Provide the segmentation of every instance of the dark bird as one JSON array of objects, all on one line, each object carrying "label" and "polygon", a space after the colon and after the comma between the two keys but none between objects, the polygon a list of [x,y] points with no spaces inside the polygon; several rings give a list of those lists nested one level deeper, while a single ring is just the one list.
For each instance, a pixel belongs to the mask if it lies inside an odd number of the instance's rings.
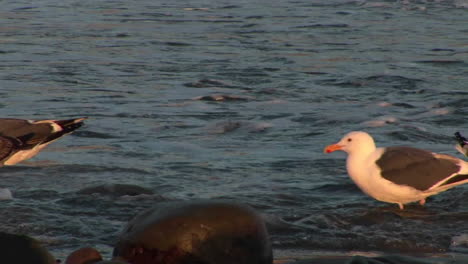
[{"label": "dark bird", "polygon": [[62,120],[30,120],[6,118],[0,118],[0,165],[13,165],[35,156],[40,151],[49,144],[63,136],[72,132],[82,126],[83,122],[86,118],[81,118]]}]

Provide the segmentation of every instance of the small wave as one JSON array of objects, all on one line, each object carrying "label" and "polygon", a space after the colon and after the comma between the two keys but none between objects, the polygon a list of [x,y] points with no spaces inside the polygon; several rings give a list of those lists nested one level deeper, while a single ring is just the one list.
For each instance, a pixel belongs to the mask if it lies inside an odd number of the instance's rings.
[{"label": "small wave", "polygon": [[151,195],[155,193],[148,189],[136,185],[122,184],[103,184],[105,185],[100,185],[86,188],[82,189],[77,192],[79,194],[83,194],[87,195],[92,194],[97,194],[111,196],[134,196],[146,194],[144,195]]},{"label": "small wave", "polygon": [[468,65],[465,61],[459,60],[424,60],[422,61],[416,61],[416,63],[429,64],[436,66],[446,67],[451,66],[468,66]]},{"label": "small wave", "polygon": [[390,137],[396,140],[412,142],[416,142],[420,141],[424,142],[445,143],[454,143],[453,137],[451,136],[444,135],[433,133],[419,129],[407,127],[403,130],[398,130],[385,133]]},{"label": "small wave", "polygon": [[85,130],[77,130],[79,131],[75,131],[72,135],[74,136],[88,138],[106,139],[110,139],[119,138],[119,137],[111,135],[111,134],[97,132]]},{"label": "small wave", "polygon": [[88,165],[90,164],[85,165],[79,164],[65,164],[63,165],[53,166],[53,169],[57,174],[70,172],[71,171],[83,173],[97,173],[101,172],[112,173],[138,174],[143,174],[147,175],[148,174],[152,175],[152,173],[141,169],[135,168],[119,167],[115,166],[115,167],[104,166]]},{"label": "small wave", "polygon": [[367,87],[373,89],[377,87],[383,87],[392,88],[400,90],[409,89],[416,89],[423,80],[396,75],[373,75],[366,77],[353,77],[342,79],[327,79],[316,82],[321,85],[326,85],[343,87],[354,88]]}]

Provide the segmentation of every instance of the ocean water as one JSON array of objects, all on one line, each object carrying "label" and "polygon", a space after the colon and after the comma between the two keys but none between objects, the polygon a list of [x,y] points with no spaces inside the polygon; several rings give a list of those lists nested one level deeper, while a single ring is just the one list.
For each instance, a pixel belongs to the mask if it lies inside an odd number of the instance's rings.
[{"label": "ocean water", "polygon": [[[38,239],[57,257],[62,259],[80,246],[94,246],[109,256],[116,238],[126,222],[143,209],[163,200],[224,199],[247,203],[260,211],[267,221],[276,256],[311,255],[327,252],[346,254],[374,252],[452,256],[468,254],[468,186],[461,186],[429,199],[426,206],[411,205],[401,212],[397,206],[378,202],[364,195],[346,175],[344,153],[322,154],[323,147],[339,140],[347,131],[364,130],[372,134],[379,145],[411,145],[461,157],[454,149],[454,132],[468,133],[468,1],[353,1],[349,0],[233,1],[196,0],[192,1],[70,1],[43,0],[39,1],[6,1],[0,12],[0,117],[35,119],[65,118],[87,116],[86,126],[51,145],[36,157],[20,165],[0,168],[0,187],[10,189],[14,199],[0,201],[0,231],[27,234]],[[143,187],[155,194],[136,194],[111,190],[93,194],[82,190],[104,184],[128,184]]]}]

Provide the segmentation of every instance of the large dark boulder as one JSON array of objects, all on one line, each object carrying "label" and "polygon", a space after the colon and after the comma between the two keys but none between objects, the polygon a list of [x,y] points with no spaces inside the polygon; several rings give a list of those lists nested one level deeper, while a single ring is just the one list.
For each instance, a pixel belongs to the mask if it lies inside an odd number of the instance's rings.
[{"label": "large dark boulder", "polygon": [[56,262],[55,258],[43,247],[42,247],[38,241],[30,237],[23,235],[19,235],[0,232],[0,263],[28,264],[55,264]]},{"label": "large dark boulder", "polygon": [[124,259],[133,264],[239,264],[272,264],[272,251],[266,228],[261,216],[248,206],[234,203],[218,201],[196,201],[194,202],[169,202],[159,203],[155,207],[143,212],[130,221],[121,235],[113,253],[114,257]]}]

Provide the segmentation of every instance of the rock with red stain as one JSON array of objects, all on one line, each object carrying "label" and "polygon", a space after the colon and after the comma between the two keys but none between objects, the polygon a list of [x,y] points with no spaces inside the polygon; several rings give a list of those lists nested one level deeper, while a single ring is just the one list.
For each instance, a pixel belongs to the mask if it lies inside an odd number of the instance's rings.
[{"label": "rock with red stain", "polygon": [[89,247],[85,247],[74,251],[68,256],[65,262],[65,264],[88,264],[97,262],[102,260],[102,257],[100,253],[96,249]]},{"label": "rock with red stain", "polygon": [[114,257],[125,260],[133,264],[240,264],[272,264],[272,251],[266,228],[261,216],[249,206],[235,203],[219,201],[195,201],[193,202],[164,202],[138,215],[132,220],[128,224],[121,235],[113,253]]}]

